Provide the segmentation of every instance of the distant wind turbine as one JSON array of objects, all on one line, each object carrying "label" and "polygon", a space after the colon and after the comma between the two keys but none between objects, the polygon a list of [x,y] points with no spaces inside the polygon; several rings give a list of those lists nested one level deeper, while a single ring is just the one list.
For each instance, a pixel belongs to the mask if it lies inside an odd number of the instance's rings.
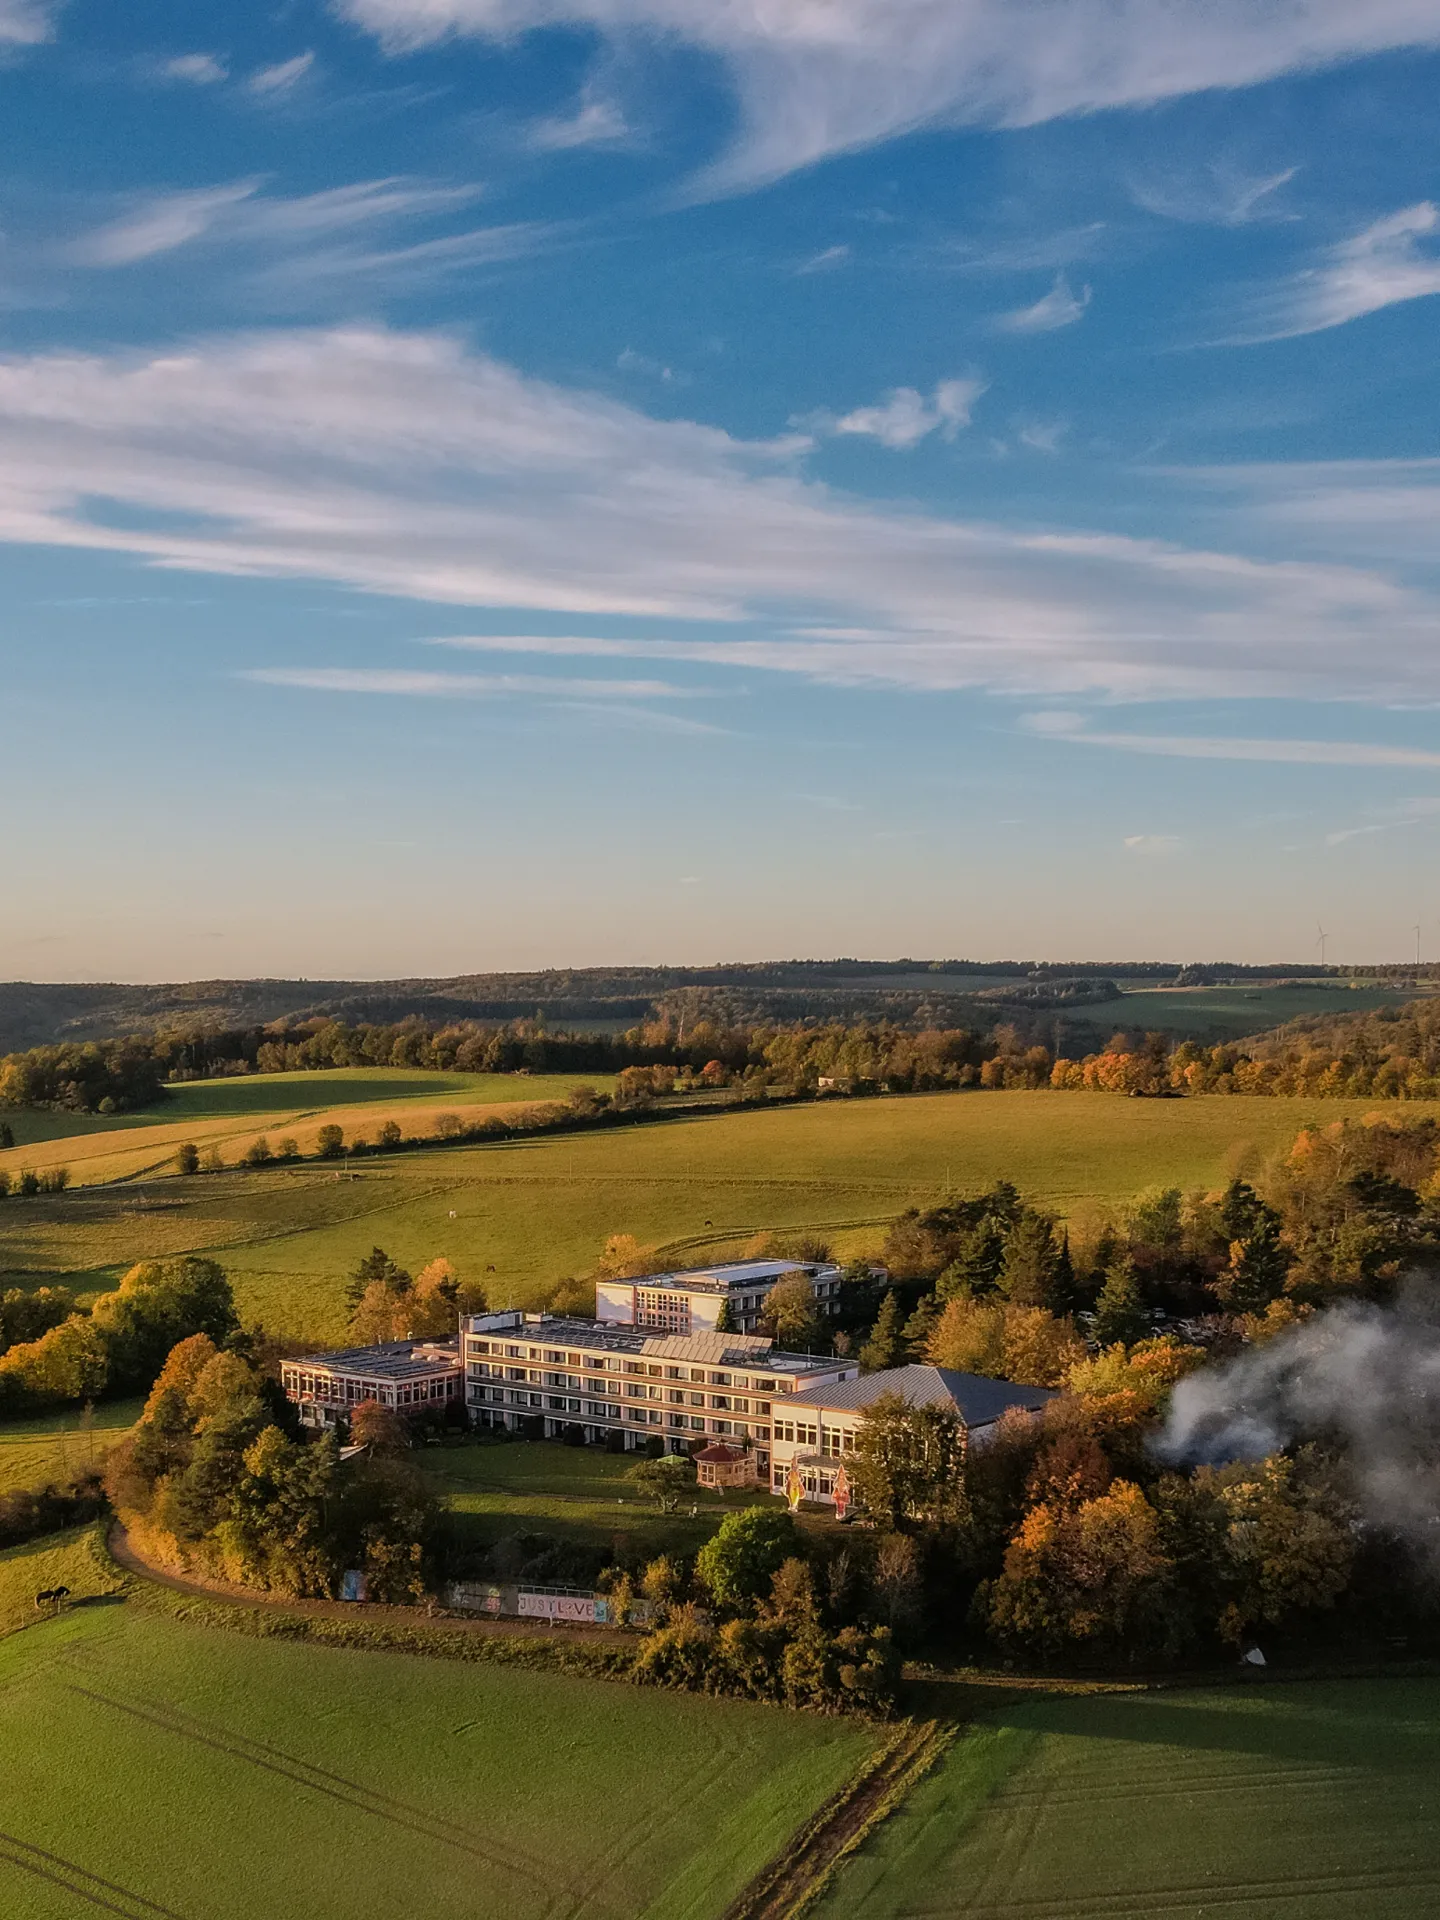
[{"label": "distant wind turbine", "polygon": [[1318,940],[1316,944],[1319,952],[1320,964],[1323,970],[1325,964],[1325,951],[1328,934],[1321,924],[1317,923]]}]

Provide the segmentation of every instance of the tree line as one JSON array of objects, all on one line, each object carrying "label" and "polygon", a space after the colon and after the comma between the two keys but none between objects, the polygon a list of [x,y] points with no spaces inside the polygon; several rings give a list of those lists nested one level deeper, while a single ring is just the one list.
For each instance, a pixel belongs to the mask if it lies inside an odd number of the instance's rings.
[{"label": "tree line", "polygon": [[621,1096],[717,1088],[845,1094],[939,1090],[950,1088],[1096,1090],[1142,1095],[1209,1093],[1385,1098],[1440,1098],[1440,999],[1365,1014],[1301,1019],[1257,1038],[1206,1045],[1164,1034],[1118,1035],[1102,1050],[1071,1058],[1011,1022],[988,1028],[917,1026],[888,1021],[755,1023],[673,1011],[614,1035],[550,1032],[538,1018],[493,1027],[475,1022],[428,1023],[415,1016],[389,1025],[322,1019],[222,1031],[196,1030],[36,1048],[0,1059],[0,1105],[116,1114],[154,1103],[169,1083],[234,1074],[327,1070],[364,1066],[484,1073],[593,1073],[619,1076]]}]

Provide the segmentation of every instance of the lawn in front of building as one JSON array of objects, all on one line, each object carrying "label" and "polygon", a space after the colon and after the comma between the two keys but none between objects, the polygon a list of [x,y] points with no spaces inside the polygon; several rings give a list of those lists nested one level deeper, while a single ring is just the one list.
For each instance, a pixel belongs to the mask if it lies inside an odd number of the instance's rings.
[{"label": "lawn in front of building", "polygon": [[612,1455],[597,1447],[570,1447],[557,1442],[476,1439],[426,1448],[414,1457],[448,1510],[458,1544],[470,1551],[491,1550],[507,1539],[516,1543],[515,1551],[532,1557],[545,1549],[534,1543],[547,1538],[563,1548],[580,1574],[585,1563],[629,1565],[669,1553],[695,1554],[729,1513],[753,1503],[778,1504],[764,1489],[734,1489],[723,1493],[695,1486],[682,1500],[676,1513],[666,1514],[627,1477],[643,1455]]}]

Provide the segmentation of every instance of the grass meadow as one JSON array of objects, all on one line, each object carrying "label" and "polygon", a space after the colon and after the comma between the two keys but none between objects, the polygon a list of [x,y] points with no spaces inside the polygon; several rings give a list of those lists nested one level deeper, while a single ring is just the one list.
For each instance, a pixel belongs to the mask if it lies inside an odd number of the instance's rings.
[{"label": "grass meadow", "polygon": [[1262,1920],[1426,1920],[1440,1908],[1440,1780],[1433,1762],[1440,1733],[1440,1681],[1390,1679],[1044,1699],[985,1716],[851,1860],[813,1912],[815,1920],[1043,1920],[1213,1919],[1226,1914]]},{"label": "grass meadow", "polygon": [[1236,984],[1216,987],[1178,988],[1155,985],[1124,991],[1120,999],[1084,1009],[1085,1017],[1102,1026],[1108,1017],[1127,1032],[1139,1029],[1186,1033],[1209,1043],[1242,1038],[1304,1016],[1363,1013],[1417,999],[1415,985],[1385,986],[1340,981],[1314,986]]},{"label": "grass meadow", "polygon": [[50,1482],[66,1485],[82,1473],[101,1466],[106,1451],[139,1417],[144,1400],[138,1398],[100,1403],[86,1413],[74,1407],[66,1407],[27,1419],[0,1423],[0,1494],[17,1488],[39,1488]]},{"label": "grass meadow", "polygon": [[[946,1093],[694,1116],[642,1127],[369,1157],[341,1170],[320,1164],[126,1183],[0,1203],[0,1273],[38,1285],[58,1277],[97,1292],[135,1260],[193,1250],[213,1253],[233,1276],[242,1314],[301,1337],[331,1338],[343,1331],[343,1277],[377,1241],[410,1269],[442,1253],[466,1276],[484,1279],[495,1305],[539,1305],[561,1277],[591,1270],[608,1234],[624,1231],[665,1247],[679,1265],[712,1259],[760,1229],[817,1228],[843,1257],[877,1248],[887,1219],[907,1207],[1008,1177],[1033,1201],[1071,1215],[1095,1202],[1118,1204],[1152,1183],[1211,1187],[1288,1144],[1301,1126],[1372,1112],[1374,1103],[1214,1096],[1152,1103],[1107,1094],[1042,1092]],[[1415,1102],[1404,1113],[1438,1110]]]},{"label": "grass meadow", "polygon": [[11,1173],[65,1165],[76,1185],[140,1178],[169,1170],[178,1146],[187,1141],[218,1150],[222,1158],[234,1162],[257,1137],[294,1137],[301,1152],[313,1152],[320,1127],[339,1123],[350,1141],[363,1134],[373,1142],[380,1124],[391,1118],[415,1135],[433,1134],[438,1115],[454,1111],[471,1119],[562,1098],[581,1082],[609,1091],[613,1076],[438,1073],[378,1067],[246,1076],[178,1084],[151,1107],[123,1116],[72,1115],[26,1109],[6,1112],[17,1146],[0,1152],[0,1169]]},{"label": "grass meadow", "polygon": [[467,1546],[490,1549],[504,1537],[539,1532],[558,1542],[628,1562],[673,1552],[694,1555],[728,1513],[748,1504],[770,1504],[771,1496],[764,1491],[738,1490],[723,1493],[696,1487],[687,1493],[676,1513],[664,1514],[626,1480],[636,1456],[611,1456],[596,1448],[571,1448],[554,1442],[487,1442],[427,1448],[413,1457],[449,1510],[458,1539]]},{"label": "grass meadow", "polygon": [[0,1910],[8,1920],[67,1920],[94,1908],[147,1920],[253,1920],[259,1915],[349,1920],[359,1912],[400,1920],[504,1914],[507,1920],[716,1920],[745,1883],[872,1750],[876,1734],[861,1725],[543,1673],[230,1634],[122,1605],[89,1605],[0,1642]]}]

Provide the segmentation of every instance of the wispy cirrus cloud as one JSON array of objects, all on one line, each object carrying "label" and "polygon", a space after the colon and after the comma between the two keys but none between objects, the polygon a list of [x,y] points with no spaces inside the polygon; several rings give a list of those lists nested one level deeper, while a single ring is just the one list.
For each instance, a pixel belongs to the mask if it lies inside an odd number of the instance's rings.
[{"label": "wispy cirrus cloud", "polygon": [[742,128],[731,150],[711,167],[697,191],[721,193],[753,187],[825,158],[926,127],[960,125],[1024,126],[1100,109],[1142,106],[1206,90],[1244,87],[1283,75],[1397,48],[1440,45],[1440,19],[1431,0],[1292,0],[1282,6],[1239,0],[1177,5],[1171,0],[965,0],[829,0],[822,6],[760,4],[760,0],[331,0],[335,10],[398,54],[459,34],[504,41],[528,30],[569,27],[632,46],[643,35],[659,46],[679,42],[712,55],[727,66],[739,98]]},{"label": "wispy cirrus cloud", "polygon": [[1315,266],[1304,269],[1260,300],[1254,326],[1241,337],[1260,339],[1289,338],[1330,329],[1398,304],[1440,293],[1440,208],[1426,200],[1375,221],[1356,234],[1329,247]]},{"label": "wispy cirrus cloud", "polygon": [[1031,305],[1010,312],[1000,317],[996,323],[1001,330],[1019,334],[1037,334],[1059,330],[1077,323],[1082,318],[1091,301],[1091,288],[1083,286],[1078,295],[1072,290],[1065,275],[1060,272],[1049,292]]},{"label": "wispy cirrus cloud", "polygon": [[1025,717],[1026,730],[1046,738],[1133,753],[1172,758],[1380,768],[1440,767],[1440,751],[1388,744],[1327,740],[1275,739],[1136,733],[1090,729],[1082,716],[1070,713],[1039,713]]},{"label": "wispy cirrus cloud", "polygon": [[[666,622],[667,632],[623,636],[465,635],[456,644],[505,652],[683,661],[849,686],[986,687],[1047,698],[1100,692],[1118,698],[1275,695],[1372,701],[1440,698],[1440,610],[1433,599],[1372,570],[1315,562],[1271,562],[1119,536],[1025,529],[864,502],[803,477],[794,436],[748,442],[692,420],[660,420],[604,397],[529,378],[449,337],[352,326],[223,337],[149,355],[59,353],[0,357],[0,540],[129,554],[168,569],[327,581],[378,594],[470,607]],[[1123,738],[1113,744],[1139,751],[1429,765],[1397,750]]]},{"label": "wispy cirrus cloud", "polygon": [[563,152],[588,148],[623,145],[634,141],[635,134],[618,102],[588,85],[571,114],[543,117],[530,123],[525,136],[525,144],[534,152]]},{"label": "wispy cirrus cloud", "polygon": [[1186,223],[1238,227],[1263,219],[1292,219],[1299,217],[1274,204],[1275,196],[1299,173],[1299,166],[1291,166],[1272,174],[1252,175],[1223,163],[1213,163],[1196,174],[1159,174],[1133,184],[1130,193],[1139,207],[1161,217]]},{"label": "wispy cirrus cloud", "polygon": [[[333,249],[339,237],[400,225],[407,226],[439,218],[475,203],[485,191],[476,184],[448,185],[398,178],[370,180],[299,196],[265,194],[262,180],[253,178],[206,188],[158,193],[141,199],[120,216],[71,242],[66,252],[73,263],[98,268],[126,267],[199,243],[271,255],[297,254],[307,276],[330,271],[365,272],[400,262],[431,264],[507,256],[534,241],[536,229],[518,224],[445,235],[395,248]],[[321,241],[332,243],[331,252],[316,250]]]},{"label": "wispy cirrus cloud", "polygon": [[256,97],[271,98],[290,93],[312,70],[316,61],[313,51],[306,51],[285,61],[268,66],[251,74],[246,81],[246,90]]},{"label": "wispy cirrus cloud", "polygon": [[571,700],[601,701],[613,699],[627,701],[690,697],[693,690],[664,681],[585,679],[519,674],[469,674],[400,669],[306,667],[273,667],[241,670],[236,677],[258,683],[311,691],[426,698],[484,698],[522,695]]},{"label": "wispy cirrus cloud", "polygon": [[936,431],[944,440],[953,440],[959,431],[971,424],[973,405],[987,388],[984,380],[973,376],[939,381],[928,398],[909,386],[892,390],[877,404],[857,408],[839,417],[823,412],[799,418],[793,423],[830,436],[861,436],[875,439],[891,450],[909,450]]}]

